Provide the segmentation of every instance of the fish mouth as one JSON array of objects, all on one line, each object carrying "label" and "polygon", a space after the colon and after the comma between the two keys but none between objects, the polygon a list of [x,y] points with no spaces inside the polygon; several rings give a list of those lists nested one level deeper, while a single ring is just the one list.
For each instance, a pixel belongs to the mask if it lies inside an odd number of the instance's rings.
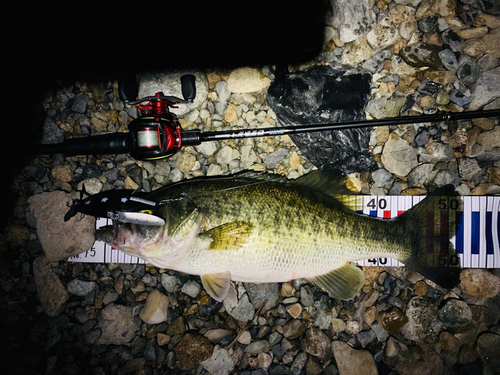
[{"label": "fish mouth", "polygon": [[129,240],[132,235],[132,231],[124,226],[108,225],[97,229],[94,236],[96,240],[102,241],[114,247],[118,248],[122,248]]}]

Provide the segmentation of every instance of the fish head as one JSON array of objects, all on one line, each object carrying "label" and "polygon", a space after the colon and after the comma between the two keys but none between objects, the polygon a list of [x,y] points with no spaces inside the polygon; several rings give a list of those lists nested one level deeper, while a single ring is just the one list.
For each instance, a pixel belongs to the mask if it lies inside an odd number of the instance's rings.
[{"label": "fish head", "polygon": [[124,223],[114,222],[114,224],[99,228],[95,233],[95,238],[127,254],[141,258],[152,264],[162,268],[173,268],[178,260],[184,257],[188,252],[192,245],[199,230],[199,226],[195,223],[181,236],[169,235],[168,222],[163,226],[158,226],[140,225],[132,223]]}]

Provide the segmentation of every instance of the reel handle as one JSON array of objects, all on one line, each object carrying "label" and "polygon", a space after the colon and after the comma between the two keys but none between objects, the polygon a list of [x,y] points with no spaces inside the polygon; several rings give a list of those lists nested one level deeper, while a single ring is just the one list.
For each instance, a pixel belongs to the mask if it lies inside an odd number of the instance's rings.
[{"label": "reel handle", "polygon": [[120,99],[125,103],[136,100],[138,95],[139,89],[137,80],[135,74],[125,74],[127,75],[122,75],[118,77],[117,82],[118,80],[118,88]]},{"label": "reel handle", "polygon": [[184,99],[190,102],[192,102],[196,96],[196,92],[195,77],[194,75],[189,74],[181,77],[181,82],[182,92]]}]

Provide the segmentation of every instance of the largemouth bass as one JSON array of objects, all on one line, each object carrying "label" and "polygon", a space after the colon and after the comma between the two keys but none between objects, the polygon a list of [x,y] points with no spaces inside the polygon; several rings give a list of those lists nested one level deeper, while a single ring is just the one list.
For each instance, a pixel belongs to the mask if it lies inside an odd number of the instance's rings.
[{"label": "largemouth bass", "polygon": [[[139,257],[156,266],[199,276],[206,291],[218,302],[226,298],[235,301],[236,294],[232,281],[260,283],[269,282],[284,282],[299,278],[309,279],[325,290],[334,298],[351,299],[358,293],[364,282],[364,272],[351,262],[364,259],[390,257],[400,261],[445,288],[451,288],[458,283],[460,268],[439,266],[439,257],[455,255],[448,234],[429,235],[429,226],[435,223],[427,219],[434,214],[437,196],[455,195],[453,186],[440,189],[406,212],[394,219],[380,219],[356,213],[347,208],[341,200],[334,198],[339,192],[338,179],[327,178],[318,170],[293,181],[271,175],[245,174],[227,177],[192,179],[169,185],[142,196],[142,200],[154,203],[141,212],[150,213],[163,219],[165,224],[161,226],[136,223],[119,223],[97,230],[94,237],[124,252]],[[90,197],[74,206],[71,210],[85,212],[84,207],[107,198],[106,192]]]}]

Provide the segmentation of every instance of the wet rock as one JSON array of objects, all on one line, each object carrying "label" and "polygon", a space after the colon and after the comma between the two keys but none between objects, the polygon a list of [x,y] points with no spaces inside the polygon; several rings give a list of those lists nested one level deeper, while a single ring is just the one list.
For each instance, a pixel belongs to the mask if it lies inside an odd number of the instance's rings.
[{"label": "wet rock", "polygon": [[297,303],[287,306],[286,311],[295,319],[300,317],[302,310],[302,306],[298,303]]},{"label": "wet rock", "polygon": [[51,264],[46,257],[42,256],[37,258],[33,262],[33,272],[34,280],[38,296],[44,312],[50,317],[56,317],[63,311],[70,296],[70,295],[64,287],[54,269],[56,264]]},{"label": "wet rock", "polygon": [[424,33],[429,33],[435,30],[437,26],[438,21],[438,17],[436,16],[430,16],[423,18],[418,21],[418,29]]},{"label": "wet rock", "polygon": [[38,194],[29,198],[30,208],[36,219],[37,225],[37,234],[48,261],[53,261],[62,260],[90,249],[94,243],[95,217],[86,215],[82,218],[78,214],[65,222],[64,217],[68,210],[68,205],[72,202],[70,194],[60,191],[54,191],[54,192]]},{"label": "wet rock", "polygon": [[412,169],[418,165],[417,156],[417,150],[412,147],[404,140],[400,138],[395,134],[391,134],[387,142],[384,147],[381,160],[385,168],[390,172],[399,176],[406,176]]},{"label": "wet rock", "polygon": [[314,304],[314,296],[309,286],[304,286],[300,288],[300,289],[301,302],[304,307],[311,306]]},{"label": "wet rock", "polygon": [[259,69],[250,67],[241,67],[243,68],[238,68],[232,71],[231,72],[228,78],[227,83],[229,91],[233,93],[247,93],[259,91],[269,86],[271,80],[265,76]]},{"label": "wet rock", "polygon": [[[181,339],[177,345],[175,351],[176,357],[180,362],[182,367],[191,367],[210,358],[214,352],[214,348],[207,338],[200,335],[187,332]],[[221,358],[224,358],[224,354],[220,353]]]},{"label": "wet rock", "polygon": [[408,318],[398,307],[393,307],[388,310],[381,312],[378,318],[379,323],[388,333],[392,334],[396,334],[400,331],[403,326],[409,322]]},{"label": "wet rock", "polygon": [[161,283],[164,288],[170,293],[173,293],[176,285],[180,284],[180,280],[175,276],[168,275],[167,273],[163,273],[162,275],[161,273]]},{"label": "wet rock", "polygon": [[68,283],[66,288],[69,293],[73,295],[80,296],[85,296],[89,293],[97,289],[97,285],[95,282],[91,281],[85,281],[77,279],[74,279]]},{"label": "wet rock", "polygon": [[480,56],[486,53],[490,54],[495,57],[500,57],[500,47],[498,43],[498,39],[500,35],[500,29],[495,29],[481,38],[475,38],[466,40],[463,45],[462,52],[467,55],[475,57],[476,56]]},{"label": "wet rock", "polygon": [[307,330],[301,340],[301,347],[305,352],[322,360],[329,354],[331,346],[331,341],[319,328],[313,327]]},{"label": "wet rock", "polygon": [[[214,329],[206,332],[204,335],[206,337],[213,343],[219,343],[227,336],[233,333],[233,331],[225,329]],[[244,331],[247,332],[249,331]]]},{"label": "wet rock", "polygon": [[261,283],[257,284],[251,283],[245,283],[245,288],[251,302],[256,309],[260,308],[263,302],[267,301],[264,306],[262,310],[269,310],[273,308],[277,305],[279,298],[279,288],[277,283]]},{"label": "wet rock", "polygon": [[469,296],[479,298],[490,298],[500,294],[500,277],[499,277],[488,271],[483,269],[466,269],[461,272],[460,277],[460,282],[459,287],[463,292]]},{"label": "wet rock", "polygon": [[286,338],[291,339],[295,339],[301,336],[306,330],[306,328],[302,321],[298,319],[293,319],[286,323],[283,327],[283,334]]},{"label": "wet rock", "polygon": [[98,323],[97,328],[101,329],[102,333],[98,341],[98,344],[102,344],[109,345],[109,344],[120,345],[128,343],[133,339],[138,328],[135,324],[133,320],[134,319],[133,308],[121,305],[114,304],[110,304],[103,309],[98,319]]},{"label": "wet rock", "polygon": [[451,51],[456,53],[461,51],[463,46],[463,41],[453,30],[449,29],[443,31],[441,35],[444,45],[448,47]]},{"label": "wet rock", "polygon": [[173,319],[168,326],[166,332],[168,335],[173,336],[178,334],[182,334],[185,330],[185,320],[184,316],[181,315]]},{"label": "wet rock", "polygon": [[467,304],[463,301],[458,300],[454,299],[449,299],[442,308],[438,310],[438,318],[442,321],[445,326],[454,328],[464,326],[468,324],[472,319],[472,313],[470,309]]},{"label": "wet rock", "polygon": [[213,374],[217,374],[226,375],[231,373],[234,369],[234,363],[232,359],[227,350],[217,345],[214,349],[212,355],[209,359],[204,360],[201,364],[209,373]]},{"label": "wet rock", "polygon": [[168,297],[166,296],[157,289],[154,289],[148,296],[146,299],[146,302],[139,314],[140,318],[147,324],[158,324],[166,320],[167,316],[167,311],[169,303],[168,301]]},{"label": "wet rock", "polygon": [[408,187],[423,187],[433,180],[437,172],[438,171],[434,171],[434,164],[421,164],[412,170],[408,175]]},{"label": "wet rock", "polygon": [[424,43],[418,42],[400,50],[399,54],[407,64],[416,67],[427,67],[437,69],[441,67],[441,60],[435,47]]},{"label": "wet rock", "polygon": [[378,374],[373,357],[368,351],[362,350],[358,350],[351,348],[347,343],[336,340],[332,342],[332,349],[338,368],[340,374],[345,375],[354,375],[362,373],[367,375]]},{"label": "wet rock", "polygon": [[408,318],[408,323],[401,328],[401,335],[407,339],[419,342],[433,343],[437,341],[439,332],[441,331],[442,323],[437,317],[437,307],[431,300],[425,297],[415,297],[410,300],[407,307],[406,314]]},{"label": "wet rock", "polygon": [[370,12],[368,0],[363,0],[354,4],[348,0],[335,0],[331,2],[333,18],[332,26],[338,31],[340,41],[343,43],[348,43],[357,39],[368,32],[371,25],[372,19]]}]

